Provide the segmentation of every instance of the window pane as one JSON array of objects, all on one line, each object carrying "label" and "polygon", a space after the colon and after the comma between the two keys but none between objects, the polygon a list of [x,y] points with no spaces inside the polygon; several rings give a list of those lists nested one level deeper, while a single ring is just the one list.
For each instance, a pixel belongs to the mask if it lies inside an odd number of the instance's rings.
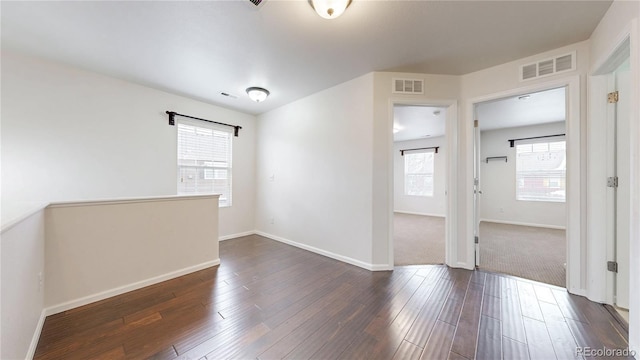
[{"label": "window pane", "polygon": [[231,206],[231,153],[232,137],[231,133],[214,129],[179,123],[178,128],[178,194],[209,194],[213,193],[220,194],[220,206]]},{"label": "window pane", "polygon": [[516,162],[516,196],[518,200],[541,201],[549,201],[564,202],[566,197],[566,155],[565,151],[566,145],[565,141],[558,142],[526,144],[518,144],[516,151],[517,155]]},{"label": "window pane", "polygon": [[422,196],[433,196],[434,182],[433,174],[434,170],[434,152],[421,152],[419,153],[404,153],[405,167],[405,195]]}]

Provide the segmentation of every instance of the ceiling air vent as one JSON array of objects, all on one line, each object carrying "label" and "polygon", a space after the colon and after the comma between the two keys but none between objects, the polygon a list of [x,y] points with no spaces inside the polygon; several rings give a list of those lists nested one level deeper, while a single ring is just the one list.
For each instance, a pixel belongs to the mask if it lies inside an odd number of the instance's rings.
[{"label": "ceiling air vent", "polygon": [[564,72],[571,71],[576,69],[576,52],[552,58],[546,59],[533,63],[522,65],[520,68],[520,80],[522,81],[544,77],[553,75]]},{"label": "ceiling air vent", "polygon": [[259,7],[265,2],[267,1],[265,0],[250,0],[248,1],[256,7]]},{"label": "ceiling air vent", "polygon": [[393,85],[392,92],[399,94],[424,94],[424,80],[420,79],[407,79],[393,78]]}]

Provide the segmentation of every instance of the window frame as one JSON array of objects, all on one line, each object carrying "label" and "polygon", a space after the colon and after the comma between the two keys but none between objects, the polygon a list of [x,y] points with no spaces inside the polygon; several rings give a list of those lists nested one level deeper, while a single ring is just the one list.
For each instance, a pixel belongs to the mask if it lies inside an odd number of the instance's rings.
[{"label": "window frame", "polygon": [[[203,122],[184,119],[176,120],[176,191],[178,195],[193,195],[220,194],[219,203],[219,208],[231,207],[233,203],[233,130],[226,127],[207,122]],[[223,133],[228,140],[227,154],[226,161],[227,166],[216,166],[213,154],[210,159],[196,159],[196,161],[200,161],[204,164],[185,165],[181,163],[181,139],[180,130],[181,126],[200,128],[211,131],[214,138],[216,133]],[[214,191],[198,191],[197,186],[194,192],[187,192],[183,191],[182,182],[182,170],[186,168],[195,168],[199,175],[201,170],[202,180],[215,180],[219,170],[225,171],[227,175],[226,184],[226,191],[215,191],[215,183],[210,186],[214,187]]]},{"label": "window frame", "polygon": [[[434,197],[435,193],[435,151],[431,149],[426,150],[415,150],[405,151],[403,155],[403,183],[404,187],[403,192],[405,196],[430,197]],[[413,155],[417,155],[419,154],[431,154],[430,168],[431,172],[425,171],[426,172],[408,173],[408,165],[409,157]],[[430,177],[431,179],[431,184],[430,191],[425,194],[421,194],[409,193],[409,176],[416,176],[414,175]]]},{"label": "window frame", "polygon": [[[566,189],[567,181],[567,165],[566,161],[567,157],[567,143],[564,137],[560,139],[529,141],[516,143],[514,147],[515,157],[515,199],[517,201],[560,203],[566,203],[567,199]],[[520,148],[526,146],[531,146],[530,153],[534,153],[545,156],[541,154],[549,154],[548,156],[557,151],[552,151],[552,144],[563,143],[562,147],[564,148],[563,158],[559,160],[564,167],[563,169],[547,169],[548,175],[539,177],[543,182],[546,181],[548,183],[541,189],[557,189],[556,192],[563,192],[562,197],[541,196],[537,197],[534,195],[523,193],[521,191],[520,183],[523,178],[522,173],[528,172],[524,170],[520,170],[522,158],[520,156]],[[535,151],[535,146],[539,147],[543,144],[546,145],[547,151]],[[549,183],[553,182],[559,184],[552,188]],[[543,170],[529,170],[529,172],[540,172]]]}]

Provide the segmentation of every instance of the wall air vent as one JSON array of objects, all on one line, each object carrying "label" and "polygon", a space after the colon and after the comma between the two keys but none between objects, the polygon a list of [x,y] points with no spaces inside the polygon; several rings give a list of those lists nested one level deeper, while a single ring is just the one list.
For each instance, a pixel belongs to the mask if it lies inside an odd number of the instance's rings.
[{"label": "wall air vent", "polygon": [[520,81],[529,80],[553,75],[577,69],[576,68],[576,52],[571,53],[556,57],[542,60],[534,63],[525,64],[520,67]]},{"label": "wall air vent", "polygon": [[393,83],[392,92],[398,94],[424,94],[424,80],[420,79],[408,79],[394,78]]}]

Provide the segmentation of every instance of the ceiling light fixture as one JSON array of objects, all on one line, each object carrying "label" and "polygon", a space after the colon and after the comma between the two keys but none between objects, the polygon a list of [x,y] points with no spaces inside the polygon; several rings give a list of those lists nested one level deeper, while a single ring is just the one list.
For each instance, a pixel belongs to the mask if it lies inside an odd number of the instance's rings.
[{"label": "ceiling light fixture", "polygon": [[343,14],[347,7],[351,4],[351,0],[308,0],[313,9],[317,12],[317,14],[323,18],[328,19],[334,19],[338,17]]},{"label": "ceiling light fixture", "polygon": [[518,99],[519,100],[526,100],[530,99],[531,96],[529,95],[521,95],[523,96],[519,96]]},{"label": "ceiling light fixture", "polygon": [[267,90],[263,88],[259,87],[250,87],[246,89],[246,91],[251,100],[252,100],[259,103],[263,101],[269,96],[270,92]]}]

